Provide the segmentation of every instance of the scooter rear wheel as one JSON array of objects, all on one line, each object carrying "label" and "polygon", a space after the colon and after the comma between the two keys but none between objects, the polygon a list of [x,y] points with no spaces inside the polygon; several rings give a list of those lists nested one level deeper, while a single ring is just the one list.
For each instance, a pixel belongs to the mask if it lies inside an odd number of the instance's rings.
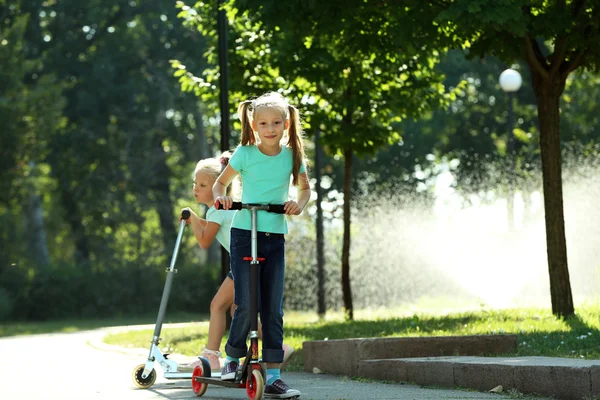
[{"label": "scooter rear wheel", "polygon": [[134,384],[139,388],[146,389],[150,387],[155,383],[156,379],[156,372],[153,368],[149,375],[145,378],[142,377],[143,372],[146,364],[139,364],[134,370],[132,376]]},{"label": "scooter rear wheel", "polygon": [[196,396],[200,397],[204,395],[208,387],[208,384],[202,382],[198,382],[195,377],[211,377],[211,371],[209,361],[203,358],[200,358],[201,362],[201,365],[196,366],[193,371],[192,376],[192,388]]},{"label": "scooter rear wheel", "polygon": [[261,400],[263,396],[264,392],[264,386],[265,380],[264,382],[263,376],[261,372],[262,367],[261,369],[253,369],[251,377],[250,376],[246,383],[246,388],[247,394],[249,399],[254,400]]}]

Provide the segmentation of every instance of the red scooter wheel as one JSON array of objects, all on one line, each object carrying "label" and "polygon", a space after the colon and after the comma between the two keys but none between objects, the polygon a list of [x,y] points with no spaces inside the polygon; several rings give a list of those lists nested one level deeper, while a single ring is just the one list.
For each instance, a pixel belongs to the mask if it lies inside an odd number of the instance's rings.
[{"label": "red scooter wheel", "polygon": [[252,374],[249,378],[246,383],[246,387],[248,398],[252,400],[261,400],[263,396],[264,392],[264,381],[263,377],[260,367],[252,370]]},{"label": "red scooter wheel", "polygon": [[201,382],[197,381],[196,377],[211,377],[211,371],[209,362],[205,358],[200,358],[202,365],[196,366],[193,371],[192,376],[192,388],[196,396],[200,397],[204,395],[208,387],[208,384]]}]

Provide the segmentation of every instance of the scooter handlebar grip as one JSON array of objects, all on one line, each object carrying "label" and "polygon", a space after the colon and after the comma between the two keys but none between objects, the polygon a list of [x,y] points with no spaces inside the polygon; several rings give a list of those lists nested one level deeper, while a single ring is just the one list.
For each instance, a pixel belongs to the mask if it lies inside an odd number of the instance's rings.
[{"label": "scooter handlebar grip", "polygon": [[268,210],[268,212],[274,213],[285,214],[284,205],[269,205]]},{"label": "scooter handlebar grip", "polygon": [[183,210],[181,214],[181,216],[183,220],[187,220],[190,216],[191,215],[189,210]]},{"label": "scooter handlebar grip", "polygon": [[[232,207],[231,205],[230,210],[241,210],[242,208],[242,203],[240,202],[232,202]],[[214,203],[217,205],[216,209],[221,210],[223,209],[223,204],[219,202]]]}]

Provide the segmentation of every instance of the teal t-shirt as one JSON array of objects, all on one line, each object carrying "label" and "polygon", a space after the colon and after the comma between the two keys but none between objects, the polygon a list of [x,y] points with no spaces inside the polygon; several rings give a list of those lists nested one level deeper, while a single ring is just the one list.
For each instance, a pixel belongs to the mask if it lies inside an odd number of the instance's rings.
[{"label": "teal t-shirt", "polygon": [[[283,146],[281,151],[278,155],[272,156],[265,155],[254,145],[238,146],[229,162],[230,166],[240,174],[242,183],[242,203],[255,204],[284,204],[288,199],[289,189],[291,182],[293,163],[293,153],[289,147]],[[257,211],[257,227],[259,232],[287,234],[288,230],[285,215],[272,213],[265,211]],[[251,230],[251,210],[239,210],[234,217],[232,227],[247,230]],[[300,168],[299,173],[303,173],[306,169],[303,163]]]},{"label": "teal t-shirt", "polygon": [[232,224],[233,219],[236,212],[235,210],[216,210],[214,206],[211,206],[206,213],[206,221],[217,223],[220,227],[217,233],[216,238],[223,247],[230,253],[230,231]]}]

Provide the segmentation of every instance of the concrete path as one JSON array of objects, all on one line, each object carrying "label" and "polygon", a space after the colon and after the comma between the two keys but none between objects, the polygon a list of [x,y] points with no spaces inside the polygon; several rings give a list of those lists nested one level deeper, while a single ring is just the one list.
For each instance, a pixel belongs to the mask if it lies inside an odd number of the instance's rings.
[{"label": "concrete path", "polygon": [[[96,399],[195,399],[190,381],[166,381],[159,370],[156,384],[147,390],[138,389],[132,384],[131,375],[135,366],[145,361],[147,349],[124,349],[102,344],[101,339],[108,330],[95,330],[75,333],[22,336],[0,339],[0,353],[3,358],[0,368],[0,399],[6,400],[19,399],[75,399],[79,400]],[[434,399],[493,399],[497,400],[514,398],[515,396],[433,388],[423,388],[413,385],[391,384],[349,380],[343,377],[295,372],[287,372],[283,376],[289,384],[303,392],[301,399],[314,400],[417,399],[421,400]],[[223,399],[247,399],[245,390],[210,386],[202,398],[210,400]]]}]

